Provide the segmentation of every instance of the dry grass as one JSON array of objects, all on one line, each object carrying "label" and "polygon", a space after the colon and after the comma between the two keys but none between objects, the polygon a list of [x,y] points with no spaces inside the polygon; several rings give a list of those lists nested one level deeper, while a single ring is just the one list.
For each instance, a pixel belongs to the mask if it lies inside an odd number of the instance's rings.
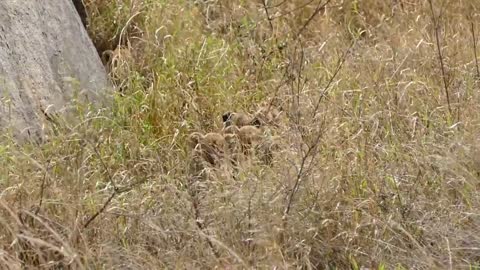
[{"label": "dry grass", "polygon": [[[90,33],[100,51],[116,49],[119,45],[128,52],[118,56],[116,66],[111,67],[112,78],[122,87],[113,107],[96,113],[78,103],[78,123],[62,122],[44,146],[17,145],[4,137],[0,151],[0,227],[0,268],[103,269],[243,269],[247,268],[274,269],[480,269],[480,141],[479,87],[472,31],[479,37],[480,5],[474,1],[432,0],[433,14],[428,1],[343,0],[321,1],[249,1],[87,0],[90,16]],[[271,132],[281,137],[281,146],[271,167],[253,161],[242,167],[235,177],[228,166],[220,170],[210,169],[206,181],[191,184],[186,137],[193,131],[211,131],[221,128],[221,114],[226,111],[254,111],[257,104],[273,97],[279,97],[285,112],[281,126]]]}]

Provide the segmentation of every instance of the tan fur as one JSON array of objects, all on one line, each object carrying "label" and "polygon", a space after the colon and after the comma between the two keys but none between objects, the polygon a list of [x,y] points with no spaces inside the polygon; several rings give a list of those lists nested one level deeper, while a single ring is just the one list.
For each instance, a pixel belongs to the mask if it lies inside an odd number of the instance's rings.
[{"label": "tan fur", "polygon": [[117,69],[121,69],[128,64],[127,61],[133,58],[131,52],[127,47],[123,46],[119,46],[114,50],[108,50],[103,52],[102,55],[102,61],[104,65],[106,65],[109,70],[109,72],[113,72],[117,70]]},{"label": "tan fur", "polygon": [[192,150],[194,158],[198,159],[200,157],[207,162],[212,165],[218,165],[220,161],[223,157],[225,153],[225,148],[226,146],[225,139],[222,134],[216,133],[208,133],[204,135],[198,132],[193,132],[189,137],[189,145]]},{"label": "tan fur", "polygon": [[265,106],[260,107],[255,114],[255,117],[260,120],[260,122],[264,125],[279,126],[280,118],[282,112],[278,109],[275,107],[267,105],[263,105]]},{"label": "tan fur", "polygon": [[189,148],[193,149],[197,147],[198,143],[199,145],[204,135],[198,132],[194,132],[188,136],[188,142]]},{"label": "tan fur", "polygon": [[[243,154],[248,155],[253,149],[257,145],[261,142],[263,133],[261,129],[257,127],[249,125],[240,127],[234,126],[229,126],[224,128],[223,132],[224,136],[228,136],[230,143],[230,148],[235,149],[239,152],[243,152]],[[234,147],[233,146],[235,142],[238,146]]]},{"label": "tan fur", "polygon": [[113,50],[107,50],[102,53],[102,61],[111,77],[114,84],[122,90],[126,83],[126,79],[131,71],[131,63],[133,63],[133,56],[131,51],[128,47],[124,46],[120,46]]},{"label": "tan fur", "polygon": [[268,129],[262,127],[257,127],[249,125],[239,128],[235,126],[231,126],[224,128],[223,133],[226,140],[231,153],[235,154],[235,160],[243,160],[247,157],[253,154],[259,158],[264,163],[268,165],[272,165],[274,151],[278,150],[279,146],[274,136],[266,134]]},{"label": "tan fur", "polygon": [[276,151],[280,150],[280,147],[278,143],[278,138],[275,136],[269,136],[263,140],[261,144],[257,147],[257,153],[259,158],[263,163],[271,166],[273,163],[273,153]]},{"label": "tan fur", "polygon": [[226,148],[230,150],[236,147],[236,145],[238,142],[238,136],[235,134],[227,133],[223,135],[226,143]]},{"label": "tan fur", "polygon": [[223,117],[224,126],[227,127],[234,125],[233,126],[241,127],[249,125],[253,125],[258,122],[258,124],[259,124],[258,120],[253,116],[249,115],[245,113],[237,112],[227,112],[229,113],[225,113],[222,117]]},{"label": "tan fur", "polygon": [[233,125],[225,127],[222,131],[223,134],[238,134],[239,130],[239,127],[235,125]]},{"label": "tan fur", "polygon": [[247,145],[251,146],[256,144],[260,142],[262,138],[262,133],[263,133],[261,129],[257,127],[249,125],[245,125],[247,126],[242,126],[238,131],[238,135],[241,143],[243,144],[241,145]]},{"label": "tan fur", "polygon": [[243,113],[235,113],[232,117],[232,123],[238,127],[241,127],[249,125],[253,120],[253,117]]},{"label": "tan fur", "polygon": [[224,136],[226,143],[227,156],[230,162],[231,162],[235,165],[242,160],[243,160],[241,145],[238,135],[235,133],[225,133]]}]

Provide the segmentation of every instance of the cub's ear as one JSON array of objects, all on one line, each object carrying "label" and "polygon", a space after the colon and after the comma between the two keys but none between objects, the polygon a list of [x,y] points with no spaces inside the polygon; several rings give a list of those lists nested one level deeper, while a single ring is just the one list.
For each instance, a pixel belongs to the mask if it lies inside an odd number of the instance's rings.
[{"label": "cub's ear", "polygon": [[188,142],[189,146],[193,149],[200,143],[203,137],[203,135],[201,133],[197,132],[192,132],[188,137]]},{"label": "cub's ear", "polygon": [[222,117],[224,123],[227,123],[231,118],[232,114],[231,112],[227,112],[223,114]]}]

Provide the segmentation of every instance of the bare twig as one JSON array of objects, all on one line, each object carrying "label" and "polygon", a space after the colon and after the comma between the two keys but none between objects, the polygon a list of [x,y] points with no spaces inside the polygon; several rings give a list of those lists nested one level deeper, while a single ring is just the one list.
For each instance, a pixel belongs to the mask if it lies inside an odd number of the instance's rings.
[{"label": "bare twig", "polygon": [[280,81],[273,92],[273,94],[270,98],[270,100],[268,103],[267,111],[271,111],[270,110],[274,104],[275,99],[278,97],[278,93],[279,93],[282,86],[285,85],[286,81],[288,81],[288,67],[286,67],[283,73],[282,77]]},{"label": "bare twig", "polygon": [[475,60],[477,76],[478,79],[480,79],[480,71],[477,54],[477,45],[476,40],[475,29],[473,21],[471,21],[471,30],[473,42],[473,48]]},{"label": "bare twig", "polygon": [[345,62],[350,51],[354,46],[356,43],[354,40],[351,44],[343,54],[339,60],[338,59],[337,65],[334,71],[334,72],[327,83],[319,97],[315,105],[312,115],[312,117],[315,117],[318,111],[321,102],[328,92],[331,85],[337,76],[339,72],[342,68]]},{"label": "bare twig", "polygon": [[[293,125],[293,129],[297,130],[302,138],[304,138],[304,134],[302,125],[300,123],[301,116],[300,103],[301,96],[300,94],[306,82],[307,78],[302,79],[302,73],[304,70],[304,61],[305,57],[304,50],[302,42],[297,42],[291,57],[289,63],[285,68],[286,72],[286,79],[285,84],[289,85],[291,100],[291,110],[287,113],[292,120],[291,122]],[[295,66],[297,62],[299,66]]]},{"label": "bare twig", "polygon": [[301,90],[305,84],[302,85],[302,73],[304,70],[305,53],[304,52],[303,44],[301,42],[299,43],[300,47],[300,58],[298,62],[299,64],[296,76],[295,75],[296,81],[296,85],[295,87],[292,80],[292,91],[294,87],[295,89],[296,87],[296,93],[292,93],[294,98],[296,99],[292,102],[296,101],[295,108],[296,115],[295,120],[298,128],[299,126],[300,128],[300,120],[301,116],[300,107]]},{"label": "bare twig", "polygon": [[280,2],[280,3],[272,5],[273,6],[267,6],[268,9],[279,7],[287,2],[289,0],[284,0]]},{"label": "bare twig", "polygon": [[[253,241],[254,234],[252,223],[252,201],[254,196],[255,196],[257,190],[257,186],[255,183],[254,188],[254,189],[252,193],[249,198],[248,202],[247,213],[248,225],[249,239],[247,243],[247,246],[250,253],[249,257],[253,260],[254,256],[252,258],[253,252],[255,249],[255,241]],[[249,261],[253,266],[253,261]]]},{"label": "bare twig", "polygon": [[274,29],[271,16],[270,16],[267,4],[267,0],[261,0],[264,10],[266,14],[267,18],[272,34],[273,34]]},{"label": "bare twig", "polygon": [[90,225],[90,223],[96,219],[100,214],[104,212],[107,207],[116,195],[125,191],[126,190],[119,190],[108,168],[103,160],[103,159],[98,151],[98,147],[94,146],[87,138],[86,142],[90,144],[100,162],[104,168],[106,174],[109,180],[109,181],[113,187],[114,188],[112,193],[99,210],[87,220],[83,227],[86,228]]},{"label": "bare twig", "polygon": [[109,197],[104,203],[102,207],[93,215],[88,219],[85,223],[83,227],[86,228],[90,225],[90,223],[96,219],[101,213],[103,213],[108,206],[114,198],[115,196],[131,190],[137,185],[145,182],[145,178],[141,180],[137,181],[126,187],[119,189],[121,188],[115,188],[111,195]]},{"label": "bare twig", "polygon": [[93,215],[87,220],[83,227],[86,228],[102,213],[104,212],[107,207],[113,199],[117,194],[117,192],[118,191],[114,190],[107,200],[106,200],[101,209],[100,209]]},{"label": "bare twig", "polygon": [[208,235],[205,231],[206,229],[203,223],[202,223],[198,193],[194,188],[193,186],[189,189],[189,193],[191,197],[192,207],[194,211],[195,223],[201,234],[206,235],[205,239],[209,247],[214,255],[217,259],[220,258],[220,255],[213,244],[213,243]]},{"label": "bare twig", "polygon": [[44,177],[41,184],[40,197],[39,204],[38,202],[38,207],[35,211],[35,214],[38,214],[43,203],[44,192],[45,186],[46,178],[51,178],[48,173],[48,168],[51,161],[49,160],[46,167],[43,166],[35,159],[23,152],[19,152],[28,158],[35,166],[44,172]]},{"label": "bare twig", "polygon": [[327,0],[323,5],[321,0],[320,2],[319,2],[316,8],[312,14],[307,20],[302,27],[297,33],[295,36],[295,39],[299,39],[298,38],[311,22],[318,14],[319,12],[325,8],[325,6],[332,0]]},{"label": "bare twig", "polygon": [[[307,144],[308,147],[306,153],[302,156],[301,162],[296,175],[294,184],[292,188],[287,196],[287,201],[286,205],[284,209],[282,218],[285,226],[294,201],[295,196],[304,178],[305,173],[309,171],[311,167],[307,164],[311,164],[319,152],[318,149],[319,144],[322,137],[322,132],[319,131],[312,142]],[[320,104],[330,87],[336,77],[341,69],[351,49],[356,43],[354,40],[345,52],[344,52],[342,56],[338,61],[337,65],[333,74],[327,83],[324,89],[320,95],[314,108],[312,117],[316,116]],[[297,77],[299,81],[300,80],[303,67],[303,54],[302,54],[300,66]],[[299,83],[296,88],[300,88]]]},{"label": "bare twig", "polygon": [[48,173],[48,168],[50,164],[51,160],[48,160],[48,161],[41,184],[40,189],[40,197],[39,202],[37,208],[34,213],[36,216],[39,213],[43,203],[44,193],[46,180]]},{"label": "bare twig", "polygon": [[299,170],[298,170],[294,185],[289,194],[287,198],[287,203],[284,209],[283,216],[282,218],[285,222],[287,218],[291,209],[294,197],[302,181],[304,173],[306,166],[307,161],[312,155],[312,159],[315,155],[313,151],[314,150],[315,150],[321,136],[317,136],[316,142],[310,146],[309,147],[306,154],[303,157],[300,166]]},{"label": "bare twig", "polygon": [[287,203],[284,209],[283,216],[282,218],[284,222],[284,227],[286,224],[286,222],[294,200],[294,197],[298,190],[302,181],[303,177],[312,167],[307,165],[308,159],[311,166],[313,162],[313,161],[319,152],[318,149],[319,144],[322,137],[322,132],[319,131],[316,135],[315,139],[310,145],[309,143],[307,151],[304,155],[300,164],[300,168],[298,169],[294,185],[289,194],[287,198]]},{"label": "bare twig", "polygon": [[98,150],[98,147],[94,145],[87,139],[86,142],[91,145],[92,149],[93,149],[95,154],[99,160],[101,164],[104,169],[109,181],[115,190],[118,191],[117,185],[116,184],[113,179],[112,175],[111,175],[109,170],[100,154]]},{"label": "bare twig", "polygon": [[451,116],[452,116],[452,112],[450,99],[447,81],[445,71],[445,69],[443,57],[440,44],[439,32],[439,28],[437,18],[436,18],[433,6],[432,0],[428,0],[431,12],[433,26],[434,28],[434,32],[436,40],[436,44],[439,60],[440,62],[443,81],[445,93],[447,101],[448,109]]},{"label": "bare twig", "polygon": [[[282,219],[284,223],[283,226],[286,227],[288,217],[294,201],[295,196],[304,178],[305,173],[309,171],[308,161],[313,162],[314,158],[318,153],[317,149],[322,135],[319,131],[313,143],[306,143],[308,147],[307,151],[302,157],[299,168],[297,169],[297,173],[295,177],[295,181],[293,186],[289,192],[286,199],[287,202],[283,211]],[[304,56],[303,47],[301,48],[298,71],[294,74],[297,81],[295,85],[294,80],[291,80],[292,95],[297,95],[297,107],[301,106],[300,105],[300,93],[302,86],[301,84],[302,72],[304,69]],[[295,123],[297,127],[300,127],[299,118],[297,114],[295,118]],[[300,128],[300,135],[302,138],[304,137]],[[297,88],[297,93],[293,93],[295,88]],[[300,46],[302,45],[300,41]],[[293,63],[294,61],[290,61]]]},{"label": "bare twig", "polygon": [[187,190],[189,195],[190,195],[193,212],[196,225],[201,235],[206,235],[204,238],[213,254],[218,259],[221,257],[207,233],[205,225],[202,221],[202,217],[200,207],[200,202],[198,186],[196,185],[198,180],[204,172],[203,170],[198,170],[200,171],[195,170],[195,172],[189,177],[192,177],[188,186]]},{"label": "bare twig", "polygon": [[[273,19],[275,19],[286,16],[287,15],[295,12],[301,9],[302,9],[307,6],[314,2],[316,0],[310,0],[305,3],[298,6],[290,10],[286,11],[285,12],[271,17],[273,21]],[[270,8],[272,7],[267,7]]]}]

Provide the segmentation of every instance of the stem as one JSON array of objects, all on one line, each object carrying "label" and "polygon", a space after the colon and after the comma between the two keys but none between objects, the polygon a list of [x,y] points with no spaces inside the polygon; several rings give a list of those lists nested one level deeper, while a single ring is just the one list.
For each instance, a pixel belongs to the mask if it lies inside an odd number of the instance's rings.
[{"label": "stem", "polygon": [[113,199],[117,193],[116,189],[110,196],[104,204],[101,209],[96,212],[95,214],[90,217],[84,225],[83,227],[86,228],[90,225],[90,223],[94,221],[102,212],[104,212],[107,207]]},{"label": "stem", "polygon": [[321,10],[323,10],[325,7],[331,0],[327,0],[323,5],[321,0],[311,16],[309,17],[302,27],[297,33],[295,36],[295,39],[298,39],[301,34],[307,27],[311,22],[318,14]]},{"label": "stem", "polygon": [[478,60],[477,53],[477,45],[476,40],[475,29],[473,21],[471,23],[471,30],[473,42],[473,46],[475,61],[476,66],[477,78],[479,78],[480,80],[480,72]]},{"label": "stem", "polygon": [[439,36],[438,29],[438,23],[434,12],[432,0],[428,0],[429,3],[432,16],[432,21],[434,26],[434,30],[436,41],[436,45],[439,59],[441,67],[442,76],[444,87],[448,108],[450,114],[452,117],[452,112],[449,93],[448,88],[448,86],[446,78],[445,69],[442,52],[441,51]]},{"label": "stem", "polygon": [[269,25],[272,33],[273,33],[274,29],[272,22],[272,18],[269,13],[267,4],[267,0],[261,0],[262,2],[263,7],[266,14]]}]

